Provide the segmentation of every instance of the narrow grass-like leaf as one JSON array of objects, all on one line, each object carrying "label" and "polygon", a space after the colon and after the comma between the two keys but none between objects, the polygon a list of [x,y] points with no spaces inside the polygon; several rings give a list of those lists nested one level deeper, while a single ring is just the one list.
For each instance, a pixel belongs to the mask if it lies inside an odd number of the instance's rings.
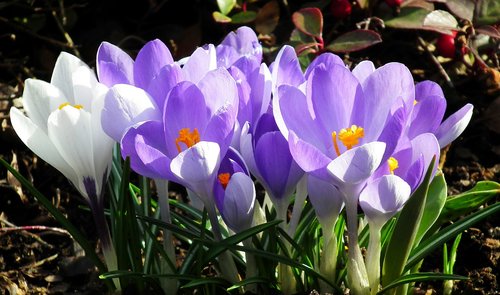
[{"label": "narrow grass-like leaf", "polygon": [[437,248],[450,239],[451,239],[460,233],[469,228],[476,223],[500,211],[500,203],[497,203],[468,216],[445,228],[421,242],[412,252],[406,264],[404,271],[408,270],[422,259],[424,258]]},{"label": "narrow grass-like leaf", "polygon": [[162,228],[164,228],[171,231],[175,234],[177,234],[186,237],[190,239],[194,239],[198,238],[198,234],[194,232],[184,229],[172,224],[166,223],[157,219],[149,217],[139,215],[135,215],[137,216],[137,218],[149,223],[154,224]]},{"label": "narrow grass-like leaf", "polygon": [[250,284],[266,284],[275,287],[275,284],[267,278],[263,277],[253,277],[251,278],[245,279],[235,284],[228,288],[227,289],[228,292],[239,288]]},{"label": "narrow grass-like leaf", "polygon": [[448,274],[437,273],[427,272],[420,272],[422,273],[417,273],[404,275],[399,278],[379,291],[377,294],[385,294],[385,292],[398,286],[414,282],[423,281],[447,280],[467,280],[470,278],[463,276]]},{"label": "narrow grass-like leaf", "polygon": [[425,176],[421,184],[407,202],[400,213],[398,218],[392,235],[388,244],[384,259],[382,274],[382,278],[383,286],[396,280],[403,274],[403,270],[413,245],[422,216],[426,199],[431,176],[433,172],[436,157],[434,156],[428,168]]}]

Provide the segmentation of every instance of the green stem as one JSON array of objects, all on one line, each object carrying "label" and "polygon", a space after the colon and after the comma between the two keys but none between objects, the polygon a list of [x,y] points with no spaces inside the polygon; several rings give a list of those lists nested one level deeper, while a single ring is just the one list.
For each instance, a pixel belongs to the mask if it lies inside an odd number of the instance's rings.
[{"label": "green stem", "polygon": [[353,295],[362,295],[369,294],[369,287],[367,271],[364,263],[358,240],[357,215],[357,198],[354,200],[347,200],[346,205],[347,220],[348,238],[349,238],[348,245],[349,248],[348,253],[348,270],[347,277],[349,285]]},{"label": "green stem", "polygon": [[369,226],[370,233],[368,251],[367,249],[366,263],[368,278],[372,295],[374,295],[378,292],[379,288],[380,280],[380,267],[381,245],[381,226],[374,223],[370,223]]},{"label": "green stem", "polygon": [[[160,216],[162,221],[166,223],[171,224],[171,218],[168,194],[168,181],[161,179],[155,179],[155,182],[158,194],[158,204],[160,211]],[[170,261],[165,261],[161,263],[161,269],[162,273],[170,274],[174,274],[175,270],[174,266],[176,262],[175,251],[173,242],[172,238],[172,232],[164,228],[163,235],[163,247],[167,255],[167,259]],[[160,282],[163,290],[167,293],[175,293],[177,289],[177,280],[166,278],[162,278]]]},{"label": "green stem", "polygon": [[[320,273],[325,277],[334,282],[336,275],[337,253],[337,240],[332,228],[324,228],[323,231],[324,234],[323,239],[323,251],[321,255],[320,268]],[[329,293],[334,294],[334,288],[322,280],[320,280],[320,289],[321,293]]]}]

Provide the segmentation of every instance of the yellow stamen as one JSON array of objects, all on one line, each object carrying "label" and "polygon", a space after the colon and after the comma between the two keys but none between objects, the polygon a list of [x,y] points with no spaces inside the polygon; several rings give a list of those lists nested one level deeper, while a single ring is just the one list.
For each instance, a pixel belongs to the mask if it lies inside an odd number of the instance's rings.
[{"label": "yellow stamen", "polygon": [[415,105],[419,102],[417,100],[414,100],[413,105]]},{"label": "yellow stamen", "polygon": [[334,130],[334,132],[332,132],[332,138],[334,146],[337,156],[340,156],[341,153],[340,152],[337,141],[337,134]]},{"label": "yellow stamen", "polygon": [[67,101],[66,103],[62,103],[58,108],[60,109],[58,110],[61,110],[66,106],[70,105]]},{"label": "yellow stamen", "polygon": [[348,150],[359,143],[359,139],[363,137],[364,137],[364,129],[355,125],[353,125],[349,128],[345,129],[345,128],[340,130],[338,137],[340,141],[341,141]]},{"label": "yellow stamen", "polygon": [[231,176],[230,173],[220,173],[218,176],[218,180],[224,189],[225,190],[229,182]]},{"label": "yellow stamen", "polygon": [[394,174],[394,170],[398,168],[399,168],[398,163],[398,162],[394,157],[390,157],[387,161],[389,166],[390,173],[393,174]]},{"label": "yellow stamen", "polygon": [[[72,106],[71,105],[70,103],[66,102],[67,103],[63,103],[57,108],[60,110],[61,110],[65,107],[68,106]],[[76,108],[77,109],[82,109],[83,107],[83,105],[77,104],[78,105],[73,105],[72,107]]]},{"label": "yellow stamen", "polygon": [[198,131],[197,128],[194,128],[193,132],[190,132],[190,128],[184,128],[179,131],[179,135],[176,139],[175,141],[176,147],[179,153],[182,151],[179,143],[181,143],[181,142],[185,144],[188,149],[200,141],[200,136]]}]

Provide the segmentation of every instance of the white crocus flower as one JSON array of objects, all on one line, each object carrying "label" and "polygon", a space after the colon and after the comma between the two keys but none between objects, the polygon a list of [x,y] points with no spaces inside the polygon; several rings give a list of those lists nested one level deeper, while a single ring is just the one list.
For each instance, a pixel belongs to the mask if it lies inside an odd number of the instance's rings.
[{"label": "white crocus flower", "polygon": [[98,82],[93,71],[78,58],[63,51],[57,59],[50,84],[42,80],[26,79],[23,95],[23,103],[27,116],[16,108],[11,108],[10,114],[13,127],[20,138],[35,154],[64,174],[90,203],[96,202],[100,195],[103,184],[110,169],[113,141],[103,131],[100,122],[100,115],[107,87]]},{"label": "white crocus flower", "polygon": [[90,205],[100,236],[108,269],[116,269],[116,258],[104,215],[104,206],[102,196],[102,188],[109,174],[112,156],[113,140],[105,134],[101,125],[101,112],[107,87],[97,81],[95,74],[86,64],[76,57],[68,53],[62,52],[57,59],[50,83],[41,80],[31,79],[26,80],[23,95],[23,103],[27,116],[15,107],[11,108],[10,113],[12,125],[21,140],[36,154],[42,159],[54,167],[70,180]]}]

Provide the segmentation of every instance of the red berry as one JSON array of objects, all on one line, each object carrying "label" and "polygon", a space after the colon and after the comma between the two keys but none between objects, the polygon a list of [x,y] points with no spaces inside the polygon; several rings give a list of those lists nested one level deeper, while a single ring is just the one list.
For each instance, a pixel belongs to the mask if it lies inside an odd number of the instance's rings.
[{"label": "red berry", "polygon": [[385,3],[390,7],[400,7],[403,1],[404,0],[385,0]]},{"label": "red berry", "polygon": [[452,31],[452,35],[445,34],[441,34],[438,39],[436,43],[437,50],[439,55],[440,55],[447,58],[455,58],[456,49],[455,48],[455,38],[457,33],[456,31]]},{"label": "red berry", "polygon": [[352,10],[352,6],[350,2],[347,0],[332,0],[330,4],[330,10],[334,18],[339,19],[343,19],[350,15]]}]

